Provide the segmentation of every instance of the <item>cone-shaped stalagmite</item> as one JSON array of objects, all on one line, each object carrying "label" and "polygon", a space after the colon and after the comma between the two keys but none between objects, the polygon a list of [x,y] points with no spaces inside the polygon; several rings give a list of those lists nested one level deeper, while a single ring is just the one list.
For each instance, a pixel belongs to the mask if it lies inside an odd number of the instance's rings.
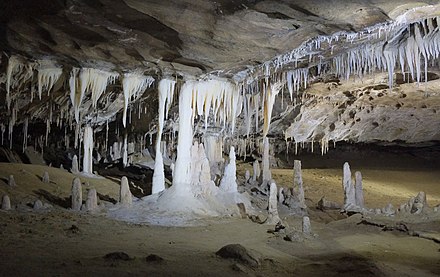
[{"label": "cone-shaped stalagmite", "polygon": [[129,188],[129,185],[127,177],[123,176],[121,180],[119,202],[124,205],[131,205],[132,203],[132,196],[131,192]]},{"label": "cone-shaped stalagmite", "polygon": [[362,208],[363,207],[364,207],[363,185],[362,182],[362,176],[361,172],[357,171],[355,173],[355,197],[356,205]]},{"label": "cone-shaped stalagmite", "polygon": [[71,205],[72,210],[77,211],[78,211],[81,209],[82,203],[82,187],[81,180],[77,177],[76,176],[73,180],[72,184],[71,193],[72,207]]},{"label": "cone-shaped stalagmite", "polygon": [[91,211],[96,210],[98,206],[97,201],[97,194],[96,189],[90,189],[88,192],[87,196],[86,205],[86,209],[87,211]]},{"label": "cone-shaped stalagmite", "polygon": [[73,173],[77,173],[79,172],[78,159],[78,158],[75,154],[72,159],[72,165],[71,172]]},{"label": "cone-shaped stalagmite", "polygon": [[351,176],[350,166],[349,166],[348,162],[345,162],[343,168],[343,179],[342,183],[344,191],[344,207],[347,208],[351,206],[356,206],[355,191],[352,181]]},{"label": "cone-shaped stalagmite", "polygon": [[304,191],[303,186],[302,172],[301,165],[301,161],[295,159],[294,164],[294,177],[293,192],[295,197],[298,202],[298,206],[302,208],[306,208],[305,201]]},{"label": "cone-shaped stalagmite", "polygon": [[13,175],[10,175],[8,180],[8,184],[11,188],[12,187],[16,186],[16,183]]},{"label": "cone-shaped stalagmite", "polygon": [[4,210],[9,210],[11,209],[11,205],[9,196],[8,195],[4,195],[2,198],[2,202],[1,209]]},{"label": "cone-shaped stalagmite", "polygon": [[50,180],[49,175],[47,171],[45,171],[42,177],[42,182],[45,183],[50,183]]},{"label": "cone-shaped stalagmite", "polygon": [[268,212],[268,218],[266,222],[268,224],[272,224],[274,225],[281,221],[279,217],[278,211],[277,206],[278,208],[278,201],[277,196],[278,192],[276,184],[273,182],[271,182],[270,186]]}]

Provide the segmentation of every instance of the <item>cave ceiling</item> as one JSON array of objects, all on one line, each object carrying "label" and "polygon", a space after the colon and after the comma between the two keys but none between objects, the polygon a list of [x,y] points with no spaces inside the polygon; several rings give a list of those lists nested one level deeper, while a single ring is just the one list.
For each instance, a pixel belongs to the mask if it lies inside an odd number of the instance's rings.
[{"label": "cave ceiling", "polygon": [[[220,79],[234,84],[242,98],[234,130],[239,137],[265,133],[265,102],[269,89],[278,89],[267,135],[297,142],[319,141],[325,149],[329,141],[371,142],[376,141],[415,143],[440,140],[439,32],[440,7],[438,1],[386,1],[378,0],[282,1],[230,0],[208,1],[181,0],[165,1],[139,0],[71,0],[11,1],[0,2],[0,38],[1,58],[0,93],[2,134],[28,124],[37,123],[45,125],[44,135],[52,124],[68,127],[73,134],[77,125],[91,124],[100,132],[108,122],[120,121],[129,108],[127,131],[152,132],[157,120],[157,85],[162,78],[170,78],[178,81]],[[69,93],[75,80],[80,78],[82,73],[105,79],[103,88],[92,81],[78,101]],[[128,101],[124,96],[122,85],[129,77],[137,80],[140,88],[132,90]],[[255,99],[249,96],[261,93],[260,110],[254,107],[254,115],[250,111]],[[165,132],[172,130],[174,116],[170,116]],[[177,112],[176,107],[171,107],[170,113]]]}]

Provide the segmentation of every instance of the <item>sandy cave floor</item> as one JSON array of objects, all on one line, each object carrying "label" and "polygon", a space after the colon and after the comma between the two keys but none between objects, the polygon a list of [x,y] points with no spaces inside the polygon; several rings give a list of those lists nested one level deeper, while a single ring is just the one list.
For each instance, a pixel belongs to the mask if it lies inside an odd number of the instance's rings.
[{"label": "sandy cave floor", "polygon": [[[283,240],[283,235],[268,233],[270,226],[257,224],[245,219],[233,218],[219,220],[206,219],[203,226],[187,227],[167,227],[132,224],[111,220],[100,214],[74,213],[62,207],[68,199],[73,175],[64,170],[42,166],[19,164],[0,164],[0,193],[10,195],[12,205],[31,203],[38,198],[55,207],[47,211],[0,211],[0,276],[89,276],[93,275],[122,276],[224,276],[235,275],[270,276],[440,276],[440,244],[433,241],[416,237],[397,231],[386,232],[375,226],[359,224],[362,220],[358,215],[347,218],[336,212],[322,212],[312,206],[324,195],[330,200],[342,202],[341,169],[303,169],[305,189],[313,231],[316,235],[301,242],[290,242]],[[404,202],[419,191],[426,191],[431,207],[440,203],[440,172],[436,170],[381,170],[369,169],[363,170],[366,205],[370,207],[384,207],[389,201],[395,206]],[[232,243],[239,243],[263,257],[259,268],[234,267],[235,261],[221,259],[214,253],[223,246]],[[393,224],[397,221],[403,221],[411,228],[438,235],[440,231],[440,216],[427,216],[420,218],[374,218],[370,220]],[[81,178],[108,200],[117,199],[119,184],[114,180]],[[279,185],[288,186],[293,178],[292,169],[273,169],[273,176]],[[132,258],[127,261],[102,259],[105,254],[122,250]],[[301,219],[280,214],[290,228],[301,229]],[[148,262],[144,259],[150,254],[156,254],[163,258],[164,262]],[[14,175],[18,187],[9,188],[6,181],[10,173]],[[49,172],[51,183],[46,185],[40,181],[45,170]],[[238,175],[243,176],[248,165],[238,165]]]}]

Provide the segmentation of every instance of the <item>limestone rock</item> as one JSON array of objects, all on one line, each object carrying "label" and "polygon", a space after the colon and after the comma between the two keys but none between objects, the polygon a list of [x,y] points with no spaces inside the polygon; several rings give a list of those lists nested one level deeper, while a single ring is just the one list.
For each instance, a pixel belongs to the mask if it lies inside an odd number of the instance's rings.
[{"label": "limestone rock", "polygon": [[76,176],[73,180],[72,184],[71,193],[72,207],[71,205],[72,210],[76,211],[80,211],[82,204],[82,187],[81,180],[77,177]]},{"label": "limestone rock", "polygon": [[8,195],[4,195],[2,198],[2,202],[1,209],[4,210],[11,210],[11,204],[10,199]]},{"label": "limestone rock", "polygon": [[45,183],[50,183],[49,173],[46,171],[45,171],[42,177],[42,182]]},{"label": "limestone rock", "polygon": [[86,211],[93,211],[97,209],[98,207],[97,198],[97,194],[96,189],[90,189],[88,192],[87,196],[86,205]]},{"label": "limestone rock", "polygon": [[382,214],[389,216],[390,216],[394,215],[396,211],[395,210],[392,204],[390,202],[388,205],[381,210]]},{"label": "limestone rock", "polygon": [[130,190],[128,181],[127,177],[123,176],[121,180],[119,202],[124,205],[128,205],[128,206],[132,205],[132,195]]},{"label": "limestone rock", "polygon": [[327,200],[324,195],[324,197],[323,197],[319,200],[317,205],[318,209],[323,210],[339,210],[343,207],[339,203],[332,201]]},{"label": "limestone rock", "polygon": [[42,201],[38,199],[34,202],[33,207],[34,210],[39,210],[43,208],[44,207]]},{"label": "limestone rock", "polygon": [[258,257],[254,254],[247,250],[246,248],[239,244],[230,244],[223,247],[216,252],[216,255],[226,259],[233,259],[243,263],[251,267],[257,267],[260,265],[260,261]]}]

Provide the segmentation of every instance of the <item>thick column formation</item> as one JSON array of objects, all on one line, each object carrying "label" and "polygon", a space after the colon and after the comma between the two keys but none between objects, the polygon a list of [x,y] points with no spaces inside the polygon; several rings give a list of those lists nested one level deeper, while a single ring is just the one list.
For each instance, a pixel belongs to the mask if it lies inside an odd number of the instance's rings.
[{"label": "thick column formation", "polygon": [[267,137],[264,137],[263,140],[263,154],[262,163],[263,169],[262,174],[263,184],[268,184],[272,178],[270,169],[270,165],[269,148],[270,148],[269,141]]}]

